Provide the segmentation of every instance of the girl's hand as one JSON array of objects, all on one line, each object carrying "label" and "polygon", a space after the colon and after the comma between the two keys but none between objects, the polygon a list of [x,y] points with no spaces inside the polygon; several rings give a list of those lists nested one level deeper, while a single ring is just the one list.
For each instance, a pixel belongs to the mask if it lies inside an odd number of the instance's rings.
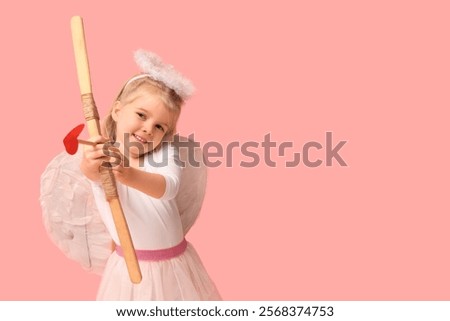
[{"label": "girl's hand", "polygon": [[124,155],[120,152],[119,148],[113,146],[109,146],[106,153],[109,157],[108,161],[111,165],[112,170],[115,177],[117,181],[121,182],[123,184],[128,185],[132,172],[130,165],[125,163]]},{"label": "girl's hand", "polygon": [[105,153],[105,144],[108,140],[104,137],[100,136],[96,136],[89,139],[91,141],[97,143],[95,146],[88,145],[84,145],[84,149],[83,158],[81,163],[80,168],[83,174],[89,179],[93,181],[100,181],[99,168],[104,162],[109,162],[109,157]]}]

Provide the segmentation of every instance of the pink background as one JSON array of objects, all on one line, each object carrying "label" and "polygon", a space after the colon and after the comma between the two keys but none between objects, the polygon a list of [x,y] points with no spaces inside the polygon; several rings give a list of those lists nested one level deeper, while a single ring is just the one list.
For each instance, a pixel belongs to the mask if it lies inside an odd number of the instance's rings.
[{"label": "pink background", "polygon": [[[449,6],[443,1],[254,1],[192,1],[188,3],[171,1],[46,1],[11,1],[0,9],[2,102],[2,198],[0,300],[94,300],[99,279],[68,259],[52,244],[43,227],[39,200],[39,179],[47,163],[62,150],[62,137],[74,126],[83,122],[71,42],[70,19],[74,14],[84,16],[94,92],[101,114],[105,113],[123,82],[137,71],[131,56],[133,50],[143,48],[156,52],[192,79],[198,90],[183,112],[178,128],[183,135],[193,133],[200,142],[217,141],[225,145],[233,141],[261,141],[269,131],[274,142],[292,141],[295,147],[287,153],[299,152],[307,141],[325,142],[325,132],[333,131],[333,141],[348,140],[340,154],[350,166],[308,168],[302,164],[294,168],[284,167],[287,157],[272,155],[278,167],[240,168],[237,151],[232,167],[211,168],[207,195],[201,215],[189,236],[225,300],[450,300],[449,215],[448,123],[450,96]],[[324,156],[323,150],[312,153],[313,159]]]}]

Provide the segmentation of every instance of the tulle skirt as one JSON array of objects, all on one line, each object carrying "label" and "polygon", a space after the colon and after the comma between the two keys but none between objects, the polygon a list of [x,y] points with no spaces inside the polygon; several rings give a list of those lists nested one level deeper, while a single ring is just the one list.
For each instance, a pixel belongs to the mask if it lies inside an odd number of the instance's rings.
[{"label": "tulle skirt", "polygon": [[115,252],[111,254],[107,262],[97,296],[97,300],[148,300],[171,301],[186,300],[190,301],[211,300],[221,300],[220,295],[205,269],[198,254],[189,242],[184,253],[174,258],[161,261],[139,261],[142,277],[142,281],[138,284],[134,284],[130,281],[126,265],[124,259]]}]

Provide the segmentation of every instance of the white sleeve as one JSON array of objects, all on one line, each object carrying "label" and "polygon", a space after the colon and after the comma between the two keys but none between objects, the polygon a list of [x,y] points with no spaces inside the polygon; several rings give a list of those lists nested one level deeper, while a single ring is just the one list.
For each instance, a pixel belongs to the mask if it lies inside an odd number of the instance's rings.
[{"label": "white sleeve", "polygon": [[166,143],[156,152],[150,153],[145,159],[145,171],[156,173],[161,175],[165,178],[166,184],[165,194],[159,199],[164,200],[169,200],[175,198],[178,192],[180,184],[180,180],[182,171],[181,163],[179,157],[178,151],[172,144]]}]

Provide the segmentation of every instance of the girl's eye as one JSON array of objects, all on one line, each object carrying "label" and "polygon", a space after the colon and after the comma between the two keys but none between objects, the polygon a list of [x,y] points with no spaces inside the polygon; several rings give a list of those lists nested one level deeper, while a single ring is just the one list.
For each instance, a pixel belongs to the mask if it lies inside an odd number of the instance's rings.
[{"label": "girl's eye", "polygon": [[145,119],[145,114],[139,112],[135,113],[137,114],[139,118],[144,119]]},{"label": "girl's eye", "polygon": [[156,127],[159,131],[160,130],[164,132],[164,127],[160,125],[156,125]]}]

